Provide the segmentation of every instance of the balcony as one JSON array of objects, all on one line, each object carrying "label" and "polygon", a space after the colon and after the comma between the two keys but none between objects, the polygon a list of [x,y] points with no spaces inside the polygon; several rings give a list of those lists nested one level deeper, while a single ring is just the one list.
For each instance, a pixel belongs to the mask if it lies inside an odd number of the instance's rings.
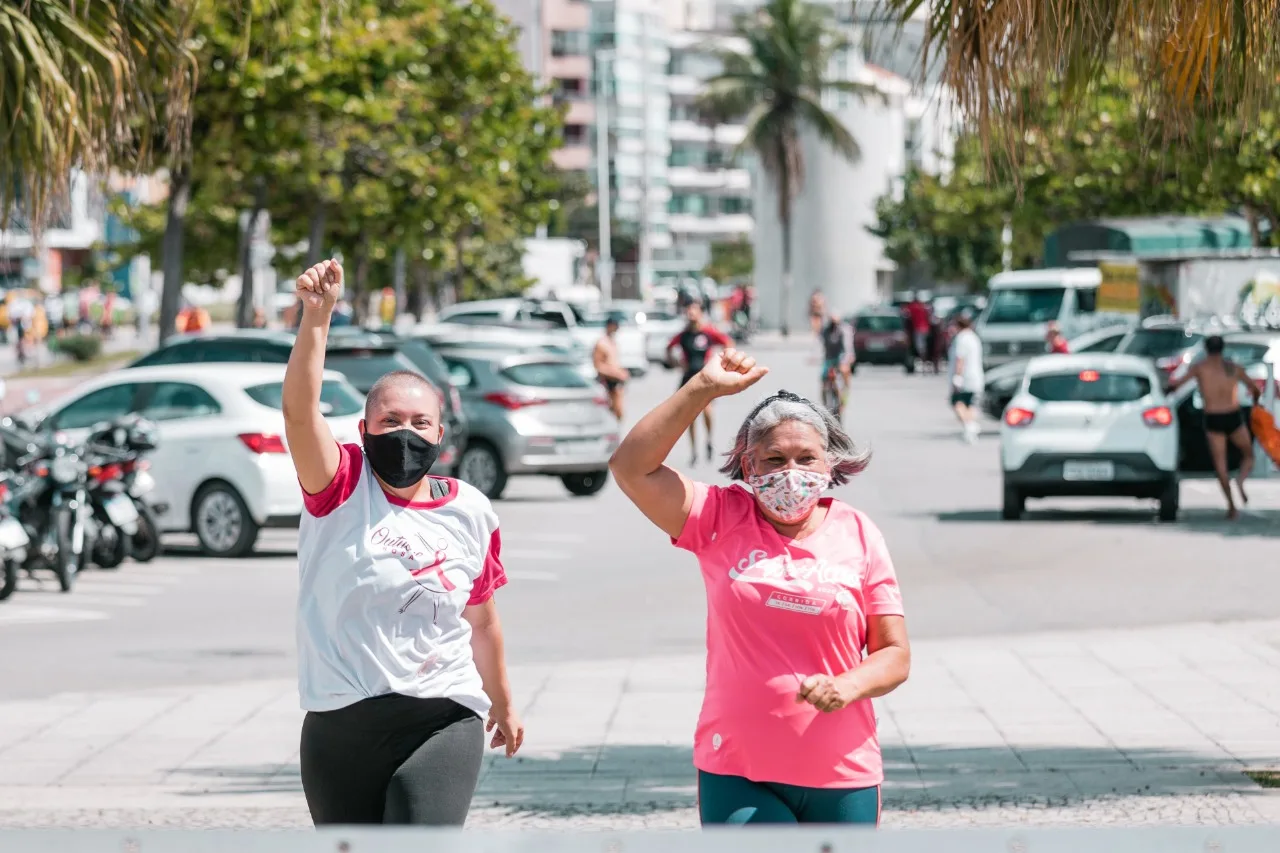
[{"label": "balcony", "polygon": [[733,237],[751,234],[754,226],[754,218],[749,214],[722,214],[707,216],[684,214],[669,214],[668,220],[671,233],[694,235]]},{"label": "balcony", "polygon": [[595,121],[595,103],[587,97],[569,97],[557,96],[556,101],[568,104],[565,120],[565,125],[592,125]]},{"label": "balcony", "polygon": [[749,192],[751,188],[750,172],[746,169],[738,167],[717,167],[669,166],[667,172],[669,185],[678,189],[714,189]]},{"label": "balcony", "polygon": [[592,162],[592,151],[589,146],[577,144],[575,145],[567,145],[552,152],[552,160],[557,168],[566,171],[578,171],[590,169]]},{"label": "balcony", "polygon": [[579,79],[590,79],[592,70],[591,57],[584,55],[569,55],[557,56],[553,55],[547,57],[546,76],[552,78]]},{"label": "balcony", "polygon": [[691,97],[699,95],[704,87],[703,81],[691,75],[678,75],[670,75],[667,79],[668,91],[672,96]]},{"label": "balcony", "polygon": [[567,31],[586,31],[590,29],[591,19],[590,8],[587,3],[570,0],[546,0],[543,25],[549,29]]}]

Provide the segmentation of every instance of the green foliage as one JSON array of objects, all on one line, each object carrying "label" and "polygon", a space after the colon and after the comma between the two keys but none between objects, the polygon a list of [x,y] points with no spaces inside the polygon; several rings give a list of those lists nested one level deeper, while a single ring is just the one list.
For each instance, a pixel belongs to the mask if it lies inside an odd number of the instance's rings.
[{"label": "green foliage", "polygon": [[51,339],[57,341],[57,350],[68,355],[76,362],[86,362],[96,359],[101,355],[103,343],[101,338],[95,335],[86,335],[74,334],[58,339]]},{"label": "green foliage", "polygon": [[[900,198],[890,193],[877,202],[878,224],[869,230],[885,239],[885,254],[903,268],[923,263],[938,280],[964,282],[978,287],[1001,268],[1001,232],[1007,217],[1012,229],[1014,269],[1039,265],[1045,236],[1061,225],[1095,217],[1222,213],[1233,203],[1225,182],[1248,183],[1234,173],[1234,154],[1225,149],[1214,159],[1194,153],[1195,149],[1165,149],[1149,143],[1159,134],[1133,97],[1134,80],[1107,78],[1091,90],[1091,98],[1078,105],[1065,104],[1060,96],[1051,96],[1043,112],[1031,117],[1021,137],[1022,155],[1016,172],[987,160],[976,132],[963,135],[957,140],[951,173],[942,178],[913,171],[906,176]],[[1278,185],[1264,184],[1261,191]]]},{"label": "green foliage", "polygon": [[713,243],[711,247],[711,255],[710,260],[704,269],[703,274],[722,284],[736,280],[750,278],[754,270],[754,255],[752,243],[748,240],[735,240]]},{"label": "green foliage", "polygon": [[[193,191],[188,216],[186,279],[214,283],[238,266],[238,213],[262,204],[271,217],[275,245],[289,247],[321,232],[323,253],[342,252],[352,289],[378,287],[396,249],[404,247],[412,264],[426,264],[442,276],[467,275],[506,260],[500,280],[519,280],[519,254],[487,247],[511,246],[548,218],[559,185],[549,156],[559,142],[562,113],[541,105],[532,79],[522,66],[507,21],[485,0],[463,4],[442,0],[350,0],[327,12],[309,0],[243,0],[210,8],[197,31],[201,78],[196,120],[201,132],[191,165]],[[129,222],[143,235],[137,250],[159,252],[166,211],[142,208],[129,213]],[[282,258],[282,276],[295,275],[302,258]],[[466,257],[484,255],[485,263],[452,263],[460,244]],[[485,250],[472,248],[482,234]]]}]

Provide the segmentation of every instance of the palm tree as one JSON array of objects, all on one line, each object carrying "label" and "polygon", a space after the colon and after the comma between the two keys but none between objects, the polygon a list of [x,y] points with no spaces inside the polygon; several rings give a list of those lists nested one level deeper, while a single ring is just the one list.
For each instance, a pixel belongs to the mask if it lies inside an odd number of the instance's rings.
[{"label": "palm tree", "polygon": [[1191,0],[1049,0],[994,3],[989,0],[879,0],[890,16],[903,23],[914,19],[924,23],[926,56],[939,62],[943,81],[955,94],[960,108],[975,120],[985,141],[998,134],[1010,155],[1016,158],[1022,133],[1008,132],[1050,92],[1065,90],[1070,102],[1117,67],[1148,83],[1136,95],[1143,98],[1164,127],[1191,140],[1194,120],[1257,116],[1259,110],[1280,103],[1280,41],[1275,34],[1276,3]]},{"label": "palm tree", "polygon": [[[169,143],[178,151],[186,144],[185,123],[190,104],[191,59],[175,22],[183,16],[183,3],[173,0],[0,0],[0,169],[0,209],[6,219],[18,206],[29,229],[39,234],[53,197],[64,185],[73,167],[100,174],[110,167],[135,165],[145,160],[153,126],[167,128]],[[167,89],[172,96],[162,110],[153,94]]]},{"label": "palm tree", "polygon": [[781,333],[789,335],[792,276],[792,204],[804,185],[805,168],[800,134],[807,129],[851,163],[860,158],[859,146],[850,131],[821,104],[824,92],[841,91],[864,94],[868,88],[858,83],[832,80],[826,76],[830,60],[837,53],[848,48],[848,42],[834,28],[829,11],[801,0],[770,0],[753,13],[738,17],[734,33],[747,44],[746,52],[725,51],[720,54],[723,71],[708,81],[698,107],[707,118],[718,122],[744,120],[747,130],[738,152],[751,151],[776,189],[782,234]]}]

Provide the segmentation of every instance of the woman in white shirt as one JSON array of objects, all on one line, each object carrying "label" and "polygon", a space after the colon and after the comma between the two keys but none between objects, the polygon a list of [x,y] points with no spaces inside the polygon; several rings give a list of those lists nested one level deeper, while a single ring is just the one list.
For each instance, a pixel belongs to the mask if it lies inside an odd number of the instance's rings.
[{"label": "woman in white shirt", "polygon": [[375,823],[463,825],[478,778],[487,730],[494,732],[490,745],[514,756],[524,732],[511,700],[494,591],[505,584],[497,518],[484,495],[458,480],[427,476],[439,453],[443,431],[440,392],[418,373],[396,372],[382,377],[368,393],[360,445],[338,445],[319,409],[327,331],[342,290],[342,269],[336,261],[326,261],[307,270],[296,282],[303,313],[284,379],[283,406],[287,441],[306,500],[299,536],[300,581],[298,619],[299,689],[304,718],[300,757],[303,789],[315,824]]}]

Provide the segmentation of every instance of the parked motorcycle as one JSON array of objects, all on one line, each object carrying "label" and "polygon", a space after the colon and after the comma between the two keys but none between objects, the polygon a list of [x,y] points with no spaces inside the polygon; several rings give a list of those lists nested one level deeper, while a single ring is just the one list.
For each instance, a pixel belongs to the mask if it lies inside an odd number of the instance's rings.
[{"label": "parked motorcycle", "polygon": [[21,566],[26,561],[26,550],[29,543],[29,538],[25,529],[19,520],[10,512],[8,503],[10,496],[8,472],[0,472],[0,575],[0,601],[9,598],[16,588]]},{"label": "parked motorcycle", "polygon": [[46,437],[35,452],[18,460],[18,469],[14,481],[14,499],[18,508],[18,514],[31,542],[23,567],[30,575],[43,569],[54,573],[63,592],[70,592],[87,556],[92,550],[97,528],[88,499],[89,467],[82,454],[82,448],[73,447],[58,435]]},{"label": "parked motorcycle", "polygon": [[135,542],[143,547],[139,549],[144,561],[154,558],[159,546],[158,533],[154,518],[142,497],[149,489],[150,475],[145,473],[145,461],[140,456],[156,446],[155,426],[135,415],[93,428],[85,443],[85,449],[94,464],[88,469],[91,480],[89,497],[96,525],[96,534],[91,557],[93,562],[104,569],[115,569],[129,556],[139,557],[132,552]]}]

